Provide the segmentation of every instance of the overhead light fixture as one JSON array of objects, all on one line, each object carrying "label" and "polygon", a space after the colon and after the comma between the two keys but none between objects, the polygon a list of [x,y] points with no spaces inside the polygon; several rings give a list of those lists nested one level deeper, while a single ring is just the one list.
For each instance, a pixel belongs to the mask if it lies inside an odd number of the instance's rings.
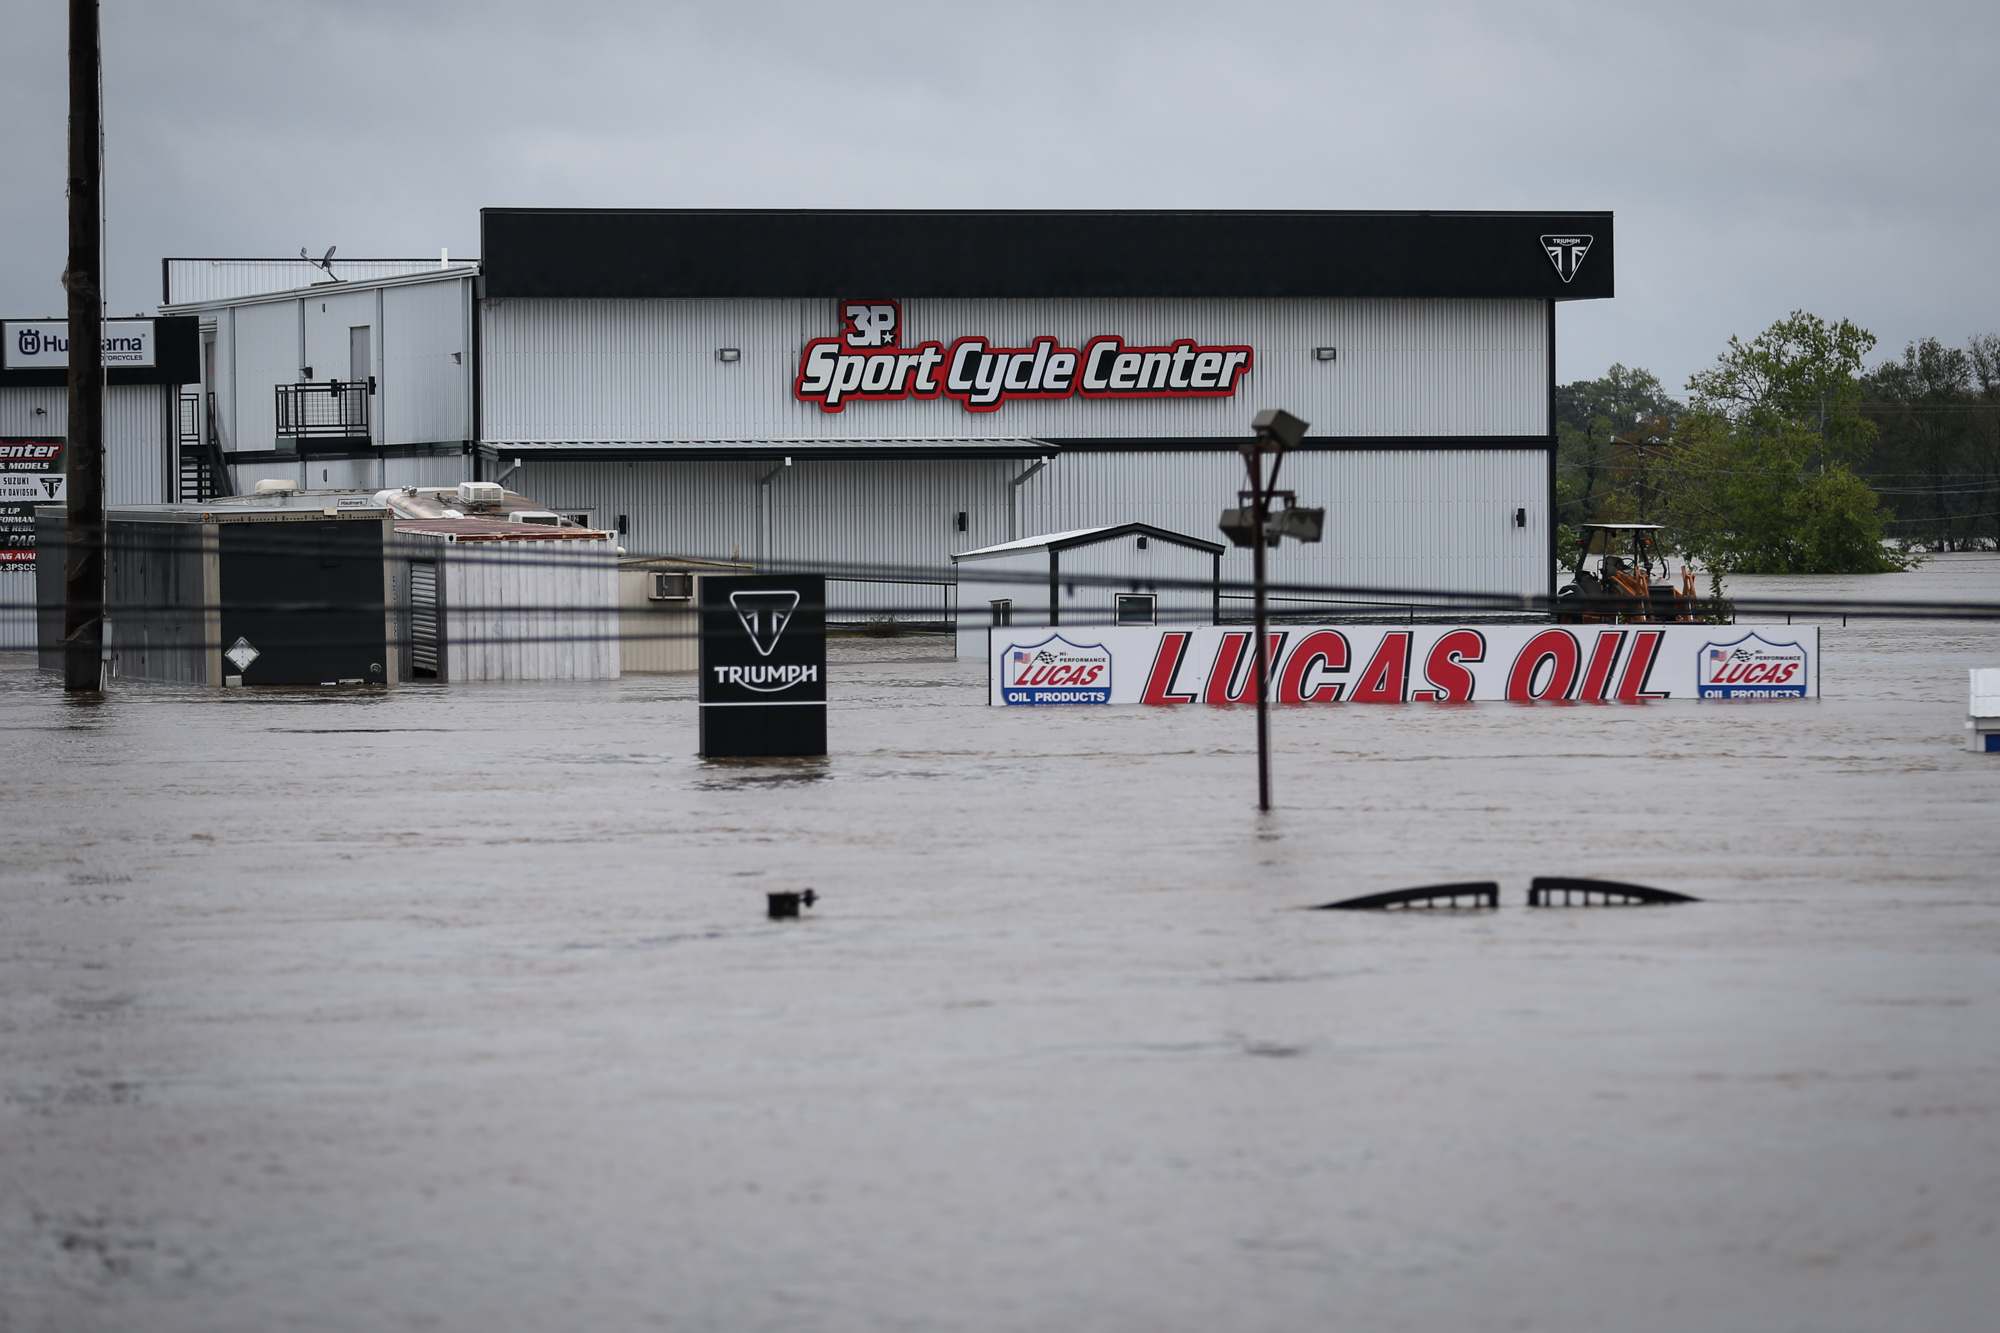
[{"label": "overhead light fixture", "polygon": [[[1253,510],[1247,507],[1223,509],[1218,526],[1236,547],[1254,547],[1254,523]],[[1264,534],[1266,547],[1275,547],[1279,545],[1281,534],[1275,524],[1266,526]]]},{"label": "overhead light fixture", "polygon": [[741,350],[733,347],[724,347],[717,350],[717,359],[722,362],[735,362],[741,359]]},{"label": "overhead light fixture", "polygon": [[1281,409],[1268,409],[1257,414],[1253,421],[1253,428],[1260,439],[1276,443],[1282,449],[1294,448],[1299,445],[1309,427],[1308,423]]},{"label": "overhead light fixture", "polygon": [[1276,518],[1276,526],[1279,533],[1305,543],[1316,543],[1322,541],[1325,515],[1325,508],[1290,506],[1280,511]]},{"label": "overhead light fixture", "polygon": [[1337,348],[1330,346],[1322,346],[1314,348],[1314,356],[1316,360],[1323,362],[1330,362],[1337,359]]}]

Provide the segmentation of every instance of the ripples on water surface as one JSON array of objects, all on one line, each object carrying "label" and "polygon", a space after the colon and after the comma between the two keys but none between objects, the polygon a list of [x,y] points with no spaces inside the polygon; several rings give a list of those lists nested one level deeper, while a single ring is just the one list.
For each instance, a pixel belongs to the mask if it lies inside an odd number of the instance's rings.
[{"label": "ripples on water surface", "polygon": [[[836,643],[829,761],[706,766],[693,757],[692,680],[405,688],[386,695],[274,695],[125,686],[95,710],[68,705],[18,657],[0,675],[8,735],[0,1296],[6,1329],[1688,1329],[1976,1328],[2000,1301],[2000,891],[1995,887],[2000,759],[1961,750],[1966,667],[2000,664],[2000,625],[1857,622],[1823,627],[1825,698],[1800,704],[1289,709],[1276,716],[1278,812],[1257,818],[1248,710],[990,710],[981,669],[922,639]],[[2000,559],[1950,556],[1910,575],[1808,583],[1812,595],[2000,600]],[[1605,875],[1701,895],[1687,908],[1529,912],[1519,905],[1535,873]],[[1409,884],[1499,879],[1501,912],[1395,916],[1301,912],[1302,905]],[[812,885],[825,897],[800,923],[766,921],[763,893]],[[1794,580],[1738,580],[1732,592],[1790,594]]]}]

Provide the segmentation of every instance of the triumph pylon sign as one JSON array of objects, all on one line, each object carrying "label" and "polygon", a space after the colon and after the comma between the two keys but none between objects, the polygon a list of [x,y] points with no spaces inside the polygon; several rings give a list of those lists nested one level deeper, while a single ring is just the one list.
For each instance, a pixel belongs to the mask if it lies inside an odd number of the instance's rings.
[{"label": "triumph pylon sign", "polygon": [[701,578],[700,703],[700,753],[705,757],[806,757],[826,754],[825,580],[818,577],[716,576]]},{"label": "triumph pylon sign", "polygon": [[1082,398],[1123,399],[1232,397],[1254,364],[1254,350],[1246,345],[1209,345],[1187,337],[1157,346],[1129,346],[1122,337],[1107,333],[1082,340],[1081,348],[1064,346],[1056,336],[1033,336],[1022,346],[1007,346],[978,335],[959,337],[948,347],[936,340],[905,346],[900,302],[874,299],[841,301],[842,333],[810,341],[803,351],[794,386],[795,397],[830,412],[841,412],[848,402],[955,398],[971,413],[998,411],[1007,401]]}]

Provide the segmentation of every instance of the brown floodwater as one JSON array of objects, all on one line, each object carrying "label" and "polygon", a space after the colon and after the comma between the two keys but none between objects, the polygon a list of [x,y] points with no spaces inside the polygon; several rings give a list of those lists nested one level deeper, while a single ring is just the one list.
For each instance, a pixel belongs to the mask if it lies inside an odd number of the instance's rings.
[{"label": "brown floodwater", "polygon": [[[0,1330],[1487,1330],[1863,1330],[1984,1327],[2000,1300],[2000,758],[1962,749],[1967,666],[2000,665],[2000,626],[1962,622],[1822,621],[1823,699],[1794,702],[1289,708],[1275,714],[1277,811],[1257,815],[1249,709],[987,708],[983,670],[930,639],[836,641],[827,761],[709,765],[696,758],[691,678],[402,688],[386,693],[207,691],[120,684],[101,705],[70,705],[25,656],[0,658],[0,722],[9,777],[0,906]],[[2000,557],[1964,555],[1875,580],[1739,581],[1731,591],[2000,601]],[[1300,911],[1334,898],[1430,881],[1498,878],[1501,911],[1389,915]],[[1704,901],[1668,908],[1526,910],[1533,874],[1600,875],[1684,891]],[[812,886],[822,898],[795,923],[766,920],[764,894]]]}]

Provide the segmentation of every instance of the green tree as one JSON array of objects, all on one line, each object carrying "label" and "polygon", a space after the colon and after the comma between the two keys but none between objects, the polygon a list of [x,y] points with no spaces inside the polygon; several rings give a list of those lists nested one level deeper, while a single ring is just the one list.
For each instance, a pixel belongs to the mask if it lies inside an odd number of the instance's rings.
[{"label": "green tree", "polygon": [[1974,402],[1967,442],[1968,464],[1980,483],[1977,498],[1985,520],[1992,525],[1994,546],[2000,547],[2000,333],[1976,335],[1967,343],[1974,381]]},{"label": "green tree", "polygon": [[[1881,492],[1911,497],[1911,508],[1922,512],[1904,519],[1904,529],[1919,535],[1927,549],[1947,551],[1967,547],[1993,507],[1975,438],[1981,425],[1979,396],[1974,391],[1975,359],[1965,351],[1944,346],[1935,337],[1908,344],[1901,359],[1885,361],[1865,378],[1869,414],[1881,431],[1869,470]],[[1985,351],[1975,339],[1974,351]]]},{"label": "green tree", "polygon": [[[1646,369],[1613,364],[1603,377],[1559,386],[1556,392],[1558,549],[1576,553],[1575,525],[1621,514],[1627,506],[1631,450],[1621,448],[1637,432],[1657,432],[1661,421],[1670,421],[1683,410],[1683,405],[1666,394],[1658,378]],[[1644,449],[1637,456],[1645,462]]]},{"label": "green tree", "polygon": [[1747,343],[1733,336],[1715,367],[1690,377],[1691,404],[1658,466],[1662,517],[1678,546],[1708,569],[1716,597],[1726,573],[1878,572],[1908,567],[1910,559],[1881,545],[1885,514],[1875,493],[1851,471],[1851,463],[1867,453],[1877,429],[1864,415],[1861,368],[1875,338],[1846,319],[1830,323],[1806,312],[1794,312]]}]

